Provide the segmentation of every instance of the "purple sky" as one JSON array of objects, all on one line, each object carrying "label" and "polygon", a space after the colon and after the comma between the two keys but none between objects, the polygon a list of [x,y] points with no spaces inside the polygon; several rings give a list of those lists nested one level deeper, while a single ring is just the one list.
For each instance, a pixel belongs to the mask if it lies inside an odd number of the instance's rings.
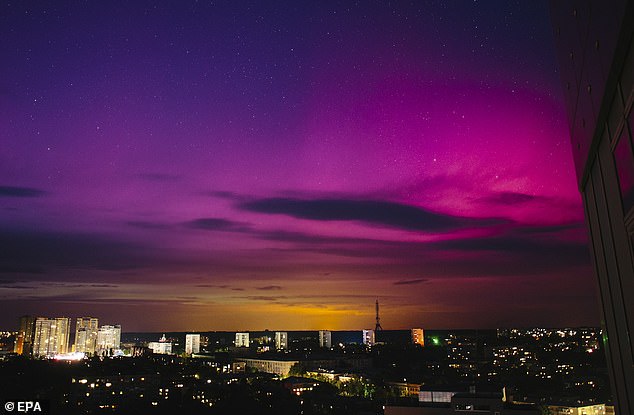
[{"label": "purple sky", "polygon": [[0,15],[0,289],[3,327],[15,328],[19,314],[95,316],[105,323],[121,323],[124,330],[341,329],[373,327],[375,297],[381,302],[383,328],[598,325],[598,310],[580,198],[576,185],[546,3],[539,2],[294,2],[134,2],[58,2],[40,7],[28,2],[3,3]]}]

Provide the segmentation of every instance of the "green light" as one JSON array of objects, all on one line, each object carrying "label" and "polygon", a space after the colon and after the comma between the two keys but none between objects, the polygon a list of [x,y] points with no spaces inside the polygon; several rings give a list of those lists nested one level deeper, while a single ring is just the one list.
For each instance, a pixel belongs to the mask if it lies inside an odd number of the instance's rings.
[{"label": "green light", "polygon": [[440,343],[439,339],[436,337],[432,337],[432,343],[435,345],[439,345]]}]

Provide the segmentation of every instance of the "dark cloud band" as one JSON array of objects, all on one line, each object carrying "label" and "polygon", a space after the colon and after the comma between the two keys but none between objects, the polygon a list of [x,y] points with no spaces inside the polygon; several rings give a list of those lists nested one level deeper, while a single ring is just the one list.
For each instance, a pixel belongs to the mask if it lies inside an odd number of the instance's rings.
[{"label": "dark cloud band", "polygon": [[38,189],[25,187],[5,186],[0,186],[0,197],[18,197],[25,198],[40,197],[46,195],[46,192]]},{"label": "dark cloud band", "polygon": [[479,227],[502,223],[501,219],[479,219],[459,217],[430,211],[416,206],[386,201],[372,200],[337,199],[314,199],[310,200],[290,198],[265,198],[239,203],[238,207],[242,210],[268,214],[279,214],[304,219],[320,221],[354,221],[363,222],[371,225],[389,227],[412,231],[444,232],[465,227]]}]

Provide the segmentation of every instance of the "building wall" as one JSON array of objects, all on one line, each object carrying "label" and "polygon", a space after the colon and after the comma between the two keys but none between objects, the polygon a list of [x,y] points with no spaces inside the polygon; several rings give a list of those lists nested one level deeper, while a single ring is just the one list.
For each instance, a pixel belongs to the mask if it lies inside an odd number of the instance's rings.
[{"label": "building wall", "polygon": [[375,331],[370,329],[365,330],[365,328],[362,332],[362,336],[363,344],[367,346],[373,346],[375,343]]},{"label": "building wall", "polygon": [[276,332],[275,335],[275,345],[277,350],[289,349],[288,348],[288,333],[286,332]]},{"label": "building wall", "polygon": [[98,329],[98,318],[84,317],[82,318],[77,318],[76,323],[76,328],[74,348],[74,352],[82,352],[94,355],[96,346]]},{"label": "building wall", "polygon": [[34,339],[33,346],[33,356],[51,357],[57,354],[63,354],[68,352],[68,348],[70,333],[70,318],[57,318],[51,319],[39,317],[35,321]]},{"label": "building wall", "polygon": [[634,117],[632,110],[634,95],[634,5],[632,1],[616,0],[606,2],[595,0],[552,0],[551,7],[555,41],[557,48],[571,134],[572,150],[592,243],[591,249],[601,302],[602,324],[605,335],[604,339],[617,414],[634,414],[634,262],[632,246],[634,238],[634,155],[633,147]]},{"label": "building wall", "polygon": [[147,347],[151,349],[153,353],[160,354],[171,354],[172,352],[172,343],[170,342],[164,341],[161,341],[157,342],[149,342]]},{"label": "building wall", "polygon": [[386,386],[391,389],[395,392],[400,396],[407,397],[414,397],[419,398],[421,384],[417,383],[397,382],[385,382]]},{"label": "building wall", "polygon": [[97,334],[96,347],[96,352],[100,354],[107,354],[110,350],[115,349],[115,350],[120,348],[121,329],[121,325],[110,326],[112,325],[105,325],[100,327]]},{"label": "building wall", "polygon": [[31,316],[20,316],[20,322],[18,334],[15,343],[14,348],[14,352],[20,355],[24,354],[28,355],[32,353],[32,347],[34,334],[35,324],[35,317]]},{"label": "building wall", "polygon": [[276,374],[280,376],[288,376],[291,369],[295,364],[300,363],[297,361],[290,361],[259,359],[240,359],[245,363],[247,368],[253,368],[259,371],[267,373]]},{"label": "building wall", "polygon": [[250,345],[249,333],[247,332],[237,332],[235,338],[235,347],[249,347]]},{"label": "building wall", "polygon": [[185,352],[186,354],[190,354],[199,353],[200,349],[200,334],[188,334],[186,335],[185,344]]},{"label": "building wall", "polygon": [[331,331],[327,330],[320,330],[319,333],[319,346],[323,348],[331,348],[332,346],[332,335]]},{"label": "building wall", "polygon": [[424,342],[424,330],[421,328],[412,328],[411,331],[412,343],[417,344],[423,347],[425,345]]}]

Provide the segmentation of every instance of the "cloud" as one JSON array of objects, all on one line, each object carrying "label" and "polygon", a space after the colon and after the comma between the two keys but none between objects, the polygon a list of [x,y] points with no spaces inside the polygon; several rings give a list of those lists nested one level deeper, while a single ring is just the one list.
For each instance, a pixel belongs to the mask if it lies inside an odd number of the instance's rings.
[{"label": "cloud", "polygon": [[[296,278],[297,270],[313,267],[315,276],[329,271],[339,276],[346,275],[385,279],[387,284],[411,286],[424,283],[424,279],[415,277],[425,270],[424,275],[435,280],[439,278],[534,275],[564,271],[578,272],[589,264],[589,251],[584,241],[577,238],[579,224],[534,227],[511,224],[486,229],[487,236],[445,240],[451,235],[442,235],[443,240],[429,241],[402,241],[330,236],[300,232],[259,230],[239,222],[215,218],[210,222],[195,222],[198,227],[241,232],[248,236],[282,243],[261,244],[259,249],[250,249],[247,256],[211,250],[197,256],[183,256],[181,251],[145,243],[132,242],[98,234],[81,234],[29,231],[9,231],[0,229],[0,277],[8,281],[68,281],[102,283],[160,282],[173,280],[174,269],[183,274],[183,284],[199,284],[199,288],[222,289],[229,291],[261,290],[253,293],[286,293],[285,281]],[[220,279],[202,281],[192,277],[210,271]],[[256,284],[246,274],[262,279]],[[29,270],[37,270],[39,274],[26,275]]]},{"label": "cloud", "polygon": [[255,287],[259,290],[282,290],[282,287],[278,285],[268,285],[270,286]]},{"label": "cloud", "polygon": [[545,226],[530,226],[518,227],[514,229],[517,234],[523,234],[530,235],[534,234],[549,235],[554,235],[561,234],[568,231],[582,231],[582,232],[586,230],[584,222],[574,222],[570,223],[557,225]]},{"label": "cloud", "polygon": [[274,241],[291,242],[301,244],[318,244],[331,243],[335,244],[346,243],[366,243],[377,242],[375,240],[364,238],[339,237],[335,236],[329,236],[299,232],[280,230],[272,230],[270,231],[262,231],[254,232],[253,234],[261,239]]},{"label": "cloud", "polygon": [[195,229],[213,231],[236,232],[246,232],[250,231],[250,227],[247,223],[233,221],[221,218],[200,218],[185,223],[185,226]]},{"label": "cloud", "polygon": [[[388,265],[393,273],[410,273],[422,269],[426,269],[426,274],[450,278],[467,276],[506,275],[523,275],[584,267],[589,264],[589,252],[584,237],[569,232],[578,228],[578,223],[568,225],[542,226],[537,227],[510,225],[497,228],[486,236],[448,239],[432,241],[397,241],[325,236],[292,232],[267,232],[260,235],[266,239],[289,242],[291,247],[270,249],[291,253],[311,253],[323,255],[344,257],[363,262],[370,259],[372,263]],[[400,285],[414,284],[417,279],[402,281]]]},{"label": "cloud", "polygon": [[15,197],[28,198],[39,197],[43,196],[47,194],[46,192],[38,189],[26,187],[4,186],[0,186],[0,197]]},{"label": "cloud", "polygon": [[419,279],[404,280],[400,280],[393,283],[395,285],[411,285],[423,283],[430,281],[426,278],[417,278]]},{"label": "cloud", "polygon": [[541,240],[534,237],[530,238],[511,234],[478,238],[470,238],[440,241],[433,244],[435,249],[454,250],[473,252],[489,251],[499,253],[512,253],[522,255],[540,255],[545,257],[549,257],[555,255],[563,259],[576,257],[580,260],[588,255],[588,248],[586,244],[582,242],[573,241],[551,240]]},{"label": "cloud", "polygon": [[[318,299],[322,299],[326,298],[333,299],[361,299],[370,298],[375,299],[377,295],[371,294],[323,294],[308,294],[293,296],[293,298]],[[392,295],[387,295],[383,294],[385,295],[381,295],[381,298],[396,298]]]},{"label": "cloud", "polygon": [[43,282],[42,285],[47,286],[52,286],[66,288],[82,288],[86,287],[103,288],[118,288],[120,285],[110,284],[93,283],[91,284],[80,283],[64,282]]},{"label": "cloud", "polygon": [[3,248],[0,252],[0,261],[3,265],[0,272],[9,273],[44,273],[51,268],[76,268],[110,270],[119,270],[139,267],[143,256],[142,247],[136,244],[130,243],[96,234],[81,234],[31,231],[13,231],[0,229],[0,244]]},{"label": "cloud", "polygon": [[473,267],[473,271],[465,270],[469,272],[480,272],[484,271],[493,274],[505,273],[519,275],[526,275],[557,270],[574,269],[581,266],[587,268],[590,264],[590,257],[587,242],[583,239],[576,239],[572,240],[561,237],[570,228],[560,226],[538,227],[539,233],[527,232],[527,228],[521,227],[511,229],[502,234],[485,237],[449,240],[434,242],[431,247],[439,253],[452,253],[467,257],[465,261],[457,260],[447,263],[447,269],[471,263]]},{"label": "cloud", "polygon": [[206,284],[198,284],[194,286],[196,287],[205,288],[218,288],[225,289],[230,287],[228,285],[224,285]]},{"label": "cloud", "polygon": [[262,296],[245,296],[243,297],[238,297],[240,298],[250,300],[260,301],[273,302],[277,302],[285,297]]},{"label": "cloud", "polygon": [[33,286],[21,285],[19,285],[19,282],[15,280],[0,280],[0,289],[33,289]]},{"label": "cloud", "polygon": [[506,192],[501,192],[493,193],[487,196],[478,199],[479,201],[489,203],[495,204],[510,205],[516,205],[541,200],[545,200],[545,197],[530,195],[522,193],[505,191]]},{"label": "cloud", "polygon": [[302,219],[321,221],[354,221],[363,222],[371,225],[389,227],[412,231],[443,232],[466,227],[479,227],[502,223],[501,219],[478,219],[454,216],[430,211],[419,207],[395,202],[376,200],[358,200],[341,198],[307,199],[285,198],[264,198],[238,203],[238,208],[246,211],[269,214],[280,214]]}]

